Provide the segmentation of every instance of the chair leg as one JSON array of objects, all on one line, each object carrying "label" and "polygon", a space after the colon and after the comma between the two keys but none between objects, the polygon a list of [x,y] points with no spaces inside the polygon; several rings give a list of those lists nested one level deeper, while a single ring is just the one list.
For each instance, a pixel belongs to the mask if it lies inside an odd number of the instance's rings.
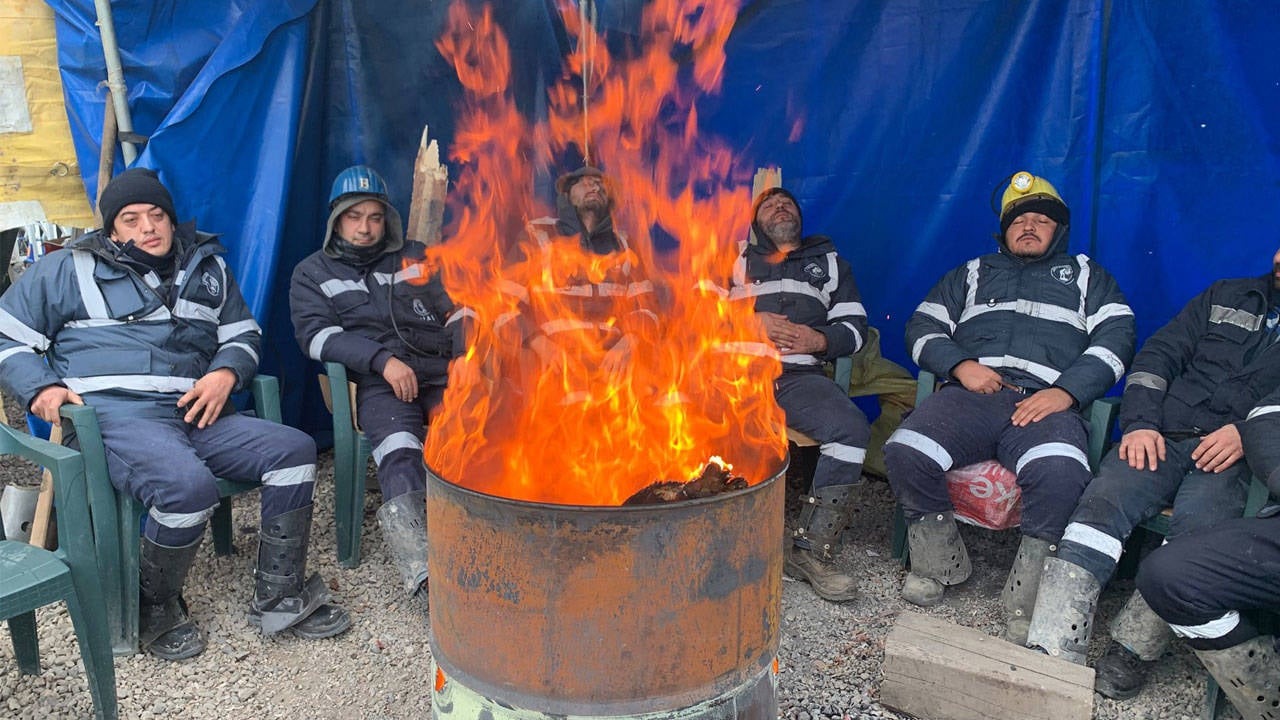
[{"label": "chair leg", "polygon": [[226,556],[234,553],[231,498],[223,496],[211,519],[211,526],[215,553],[220,556]]},{"label": "chair leg", "polygon": [[352,460],[353,464],[352,481],[349,488],[350,492],[349,545],[350,550],[347,567],[356,567],[360,564],[361,554],[361,541],[364,512],[364,498],[366,490],[366,480],[368,461],[371,451],[367,437],[361,432],[356,439],[356,445]]},{"label": "chair leg", "polygon": [[[116,720],[118,713],[113,657],[102,611],[95,611],[91,613],[81,606],[75,593],[70,593],[65,599],[75,632],[95,709],[95,717],[101,720]],[[90,622],[89,613],[97,616],[97,622]]]},{"label": "chair leg", "polygon": [[892,541],[891,547],[892,557],[898,560],[904,568],[909,564],[909,547],[907,541],[907,527],[903,510],[901,503],[895,503],[893,518]]},{"label": "chair leg", "polygon": [[15,653],[19,668],[23,674],[36,675],[40,673],[38,638],[34,610],[11,617],[8,622]]},{"label": "chair leg", "polygon": [[1201,720],[1216,720],[1222,697],[1220,688],[1215,678],[1211,675],[1209,675],[1206,683],[1205,702],[1201,712]]},{"label": "chair leg", "polygon": [[353,562],[351,558],[353,551],[351,538],[352,530],[352,492],[351,487],[354,483],[354,459],[355,449],[352,442],[345,442],[335,436],[334,457],[334,483],[335,513],[338,559],[340,564],[345,567],[355,567],[358,563],[358,558]]}]

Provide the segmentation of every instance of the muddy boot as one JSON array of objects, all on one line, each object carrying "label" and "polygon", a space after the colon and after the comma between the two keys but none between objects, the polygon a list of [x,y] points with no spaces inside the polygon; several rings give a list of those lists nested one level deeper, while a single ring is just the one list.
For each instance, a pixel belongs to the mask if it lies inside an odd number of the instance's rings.
[{"label": "muddy boot", "polygon": [[1276,636],[1258,636],[1232,647],[1220,650],[1193,650],[1241,716],[1247,720],[1270,720],[1276,717],[1276,708],[1280,706],[1280,656],[1277,652]]},{"label": "muddy boot", "polygon": [[971,575],[971,564],[952,512],[930,513],[908,524],[908,539],[911,567],[901,593],[904,600],[918,606],[929,607],[941,602],[945,586],[959,584]]},{"label": "muddy boot", "polygon": [[1025,643],[1029,647],[1042,649],[1050,655],[1081,665],[1085,664],[1097,600],[1102,587],[1093,575],[1077,565],[1055,557],[1049,557],[1044,562],[1038,591]]},{"label": "muddy boot", "polygon": [[1139,694],[1145,684],[1149,668],[1166,650],[1173,635],[1167,623],[1152,611],[1140,594],[1135,591],[1110,626],[1112,642],[1106,653],[1096,664],[1095,691],[1114,699],[1129,699]]},{"label": "muddy boot", "polygon": [[384,503],[377,512],[377,519],[395,566],[399,572],[405,592],[413,597],[423,612],[427,612],[427,580],[428,576],[427,543],[425,516],[425,491],[413,491],[395,497]]},{"label": "muddy boot", "polygon": [[833,552],[840,534],[852,518],[852,484],[820,488],[810,497],[806,497],[793,538],[793,546],[787,555],[784,568],[789,576],[809,583],[817,595],[831,602],[845,602],[857,598],[857,584],[854,578],[838,570],[834,565]]},{"label": "muddy boot", "polygon": [[1025,645],[1045,559],[1057,549],[1055,543],[1023,535],[1001,596],[1001,602],[1006,612],[1006,628],[1003,639],[1020,646]]},{"label": "muddy boot", "polygon": [[331,604],[328,589],[317,573],[304,580],[313,506],[308,505],[281,514],[266,522],[260,532],[254,595],[250,605],[249,621],[266,635],[272,635],[286,630],[303,639],[319,639],[337,635],[350,628],[350,617],[341,607]]},{"label": "muddy boot", "polygon": [[139,644],[142,649],[159,658],[172,661],[193,657],[205,651],[206,643],[201,632],[190,618],[181,591],[202,539],[198,538],[187,546],[171,547],[160,545],[145,537],[141,541],[139,564],[140,597]]}]

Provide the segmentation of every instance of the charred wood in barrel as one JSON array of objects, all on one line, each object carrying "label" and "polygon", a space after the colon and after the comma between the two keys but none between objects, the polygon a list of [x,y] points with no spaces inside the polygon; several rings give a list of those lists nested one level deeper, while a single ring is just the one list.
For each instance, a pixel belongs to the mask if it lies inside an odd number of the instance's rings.
[{"label": "charred wood in barrel", "polygon": [[745,488],[749,485],[743,477],[733,475],[726,469],[714,463],[708,463],[698,478],[688,482],[668,481],[655,482],[638,491],[622,503],[623,506],[668,503],[707,497],[722,493]]}]

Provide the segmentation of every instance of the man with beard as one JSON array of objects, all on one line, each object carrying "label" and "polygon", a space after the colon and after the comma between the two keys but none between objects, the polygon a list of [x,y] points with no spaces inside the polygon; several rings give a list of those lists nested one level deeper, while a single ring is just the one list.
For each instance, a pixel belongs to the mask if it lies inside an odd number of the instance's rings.
[{"label": "man with beard", "polygon": [[[599,367],[610,375],[621,371],[630,358],[637,343],[655,327],[659,319],[653,310],[654,288],[622,233],[615,231],[612,214],[614,202],[612,184],[599,168],[584,166],[557,178],[557,216],[530,220],[526,229],[530,245],[521,250],[535,255],[523,258],[528,281],[520,288],[511,283],[504,284],[503,291],[518,294],[521,341],[536,354],[543,368],[561,368],[567,363],[585,360],[579,349],[589,353],[601,351]],[[576,247],[582,262],[568,262],[564,255],[551,262],[552,254],[567,244]],[[560,334],[573,338],[565,342],[584,343],[570,350],[561,339]]]},{"label": "man with beard", "polygon": [[206,522],[219,504],[218,477],[260,484],[261,525],[248,620],[266,635],[284,632],[309,640],[339,635],[351,625],[346,611],[328,601],[328,590],[318,575],[305,575],[317,454],[312,439],[297,429],[238,414],[228,400],[231,392],[246,388],[257,372],[261,333],[223,257],[226,251],[215,236],[197,231],[193,223],[178,224],[172,198],[153,170],[133,167],[109,181],[98,202],[104,226],[32,266],[0,300],[0,381],[42,419],[57,423],[62,404],[91,405],[98,415],[111,483],[146,507],[139,561],[140,607],[139,642],[150,654],[166,660],[188,659],[206,650],[206,641],[187,610],[181,591],[199,549]]},{"label": "man with beard", "polygon": [[945,275],[908,320],[906,341],[914,361],[946,382],[909,415],[884,448],[889,481],[906,515],[912,567],[901,592],[905,601],[929,607],[942,601],[945,587],[968,579],[972,566],[957,529],[945,472],[993,457],[1016,474],[1022,502],[1021,542],[1000,599],[1006,612],[1005,638],[1020,645],[1024,641],[1043,561],[1060,538],[1069,515],[1091,477],[1087,456],[1086,423],[1079,411],[1104,394],[1122,376],[1134,350],[1134,317],[1112,275],[1086,256],[1067,254],[1070,212],[1053,186],[1042,178],[1021,171],[1013,176],[1001,199],[999,251],[975,258]]},{"label": "man with beard", "polygon": [[[1046,561],[1027,644],[1083,665],[1098,594],[1114,572],[1126,539],[1135,527],[1164,508],[1172,506],[1167,540],[1172,544],[1185,535],[1242,516],[1250,479],[1242,447],[1241,426],[1261,399],[1280,388],[1280,346],[1275,342],[1278,293],[1274,275],[1218,281],[1191,301],[1170,322],[1149,338],[1135,359],[1125,385],[1119,421],[1123,435],[1118,446],[1103,460],[1098,476],[1085,491],[1063,535],[1056,557]],[[1149,665],[1163,654],[1171,637],[1166,624],[1155,615],[1139,593],[1134,593],[1111,625],[1112,643],[1097,665],[1095,690],[1120,700],[1140,693]]]},{"label": "man with beard", "polygon": [[[1137,579],[1137,589],[1155,612],[1189,644],[1241,715],[1249,720],[1272,718],[1280,699],[1280,637],[1262,634],[1252,611],[1280,612],[1280,390],[1263,400],[1239,426],[1246,459],[1255,476],[1266,482],[1272,504],[1261,509],[1255,517],[1229,520],[1213,528],[1174,539],[1144,560]],[[1267,320],[1274,336],[1280,311],[1274,304]],[[1280,254],[1276,257],[1274,280],[1280,286]]]},{"label": "man with beard", "polygon": [[786,414],[787,425],[820,442],[819,457],[785,563],[785,571],[794,578],[807,581],[820,597],[838,603],[857,597],[857,581],[835,567],[833,555],[840,535],[852,518],[855,485],[859,483],[870,431],[865,415],[849,400],[848,394],[823,373],[823,364],[859,350],[868,334],[867,318],[849,263],[839,257],[829,236],[802,234],[801,212],[793,195],[780,187],[762,191],[753,203],[754,244],[748,244],[735,266],[730,298],[753,298],[756,314],[782,357],[783,373],[775,383],[775,398]]},{"label": "man with beard", "polygon": [[388,188],[380,175],[367,166],[352,166],[338,174],[330,192],[330,210],[321,249],[300,262],[293,273],[290,290],[291,313],[298,345],[314,360],[339,362],[348,368],[357,387],[357,415],[370,442],[383,500],[376,517],[406,590],[426,611],[428,566],[425,509],[426,474],[422,456],[426,420],[443,399],[451,359],[462,349],[461,320],[466,313],[456,311],[437,274],[426,271],[423,243],[404,240],[400,216],[388,199]]}]

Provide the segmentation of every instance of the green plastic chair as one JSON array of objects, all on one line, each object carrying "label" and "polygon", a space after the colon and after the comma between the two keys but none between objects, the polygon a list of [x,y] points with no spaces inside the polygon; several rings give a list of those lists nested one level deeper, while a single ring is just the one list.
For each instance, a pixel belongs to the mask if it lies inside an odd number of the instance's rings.
[{"label": "green plastic chair", "polygon": [[338,560],[343,567],[354,568],[360,565],[360,550],[368,460],[371,454],[371,447],[367,436],[359,429],[353,407],[354,397],[345,366],[335,362],[325,362],[325,374],[320,376],[321,386],[333,417],[335,514]]},{"label": "green plastic chair", "polygon": [[[102,527],[97,537],[106,539],[97,545],[98,565],[102,574],[111,646],[116,655],[126,656],[138,653],[139,591],[139,537],[144,506],[127,493],[119,492],[111,485],[96,411],[92,406],[62,405],[61,416],[72,424],[84,461],[90,499],[95,511],[106,508],[108,512],[95,512],[94,519]],[[222,500],[210,520],[216,554],[223,556],[234,553],[231,496],[257,489],[258,483],[218,479],[218,488]],[[274,376],[258,375],[251,384],[255,416],[281,423],[278,380]]]},{"label": "green plastic chair", "polygon": [[75,631],[98,719],[118,718],[114,669],[90,512],[82,454],[0,424],[0,454],[20,456],[49,470],[54,482],[54,502],[59,524],[59,548],[52,552],[18,541],[6,540],[2,518],[0,526],[0,618],[7,619],[20,672],[34,675],[40,673],[39,652],[34,609],[62,600],[66,603]]},{"label": "green plastic chair", "polygon": [[[1103,457],[1110,445],[1110,436],[1119,410],[1119,398],[1107,397],[1093,402],[1085,409],[1084,414],[1088,422],[1088,441],[1087,456],[1091,472],[1096,473]],[[895,503],[892,539],[892,555],[905,567],[909,562],[909,547],[907,541],[907,527],[901,503]],[[926,370],[921,370],[918,376],[916,406],[919,407],[921,402],[935,390],[937,383],[936,375]]]}]

